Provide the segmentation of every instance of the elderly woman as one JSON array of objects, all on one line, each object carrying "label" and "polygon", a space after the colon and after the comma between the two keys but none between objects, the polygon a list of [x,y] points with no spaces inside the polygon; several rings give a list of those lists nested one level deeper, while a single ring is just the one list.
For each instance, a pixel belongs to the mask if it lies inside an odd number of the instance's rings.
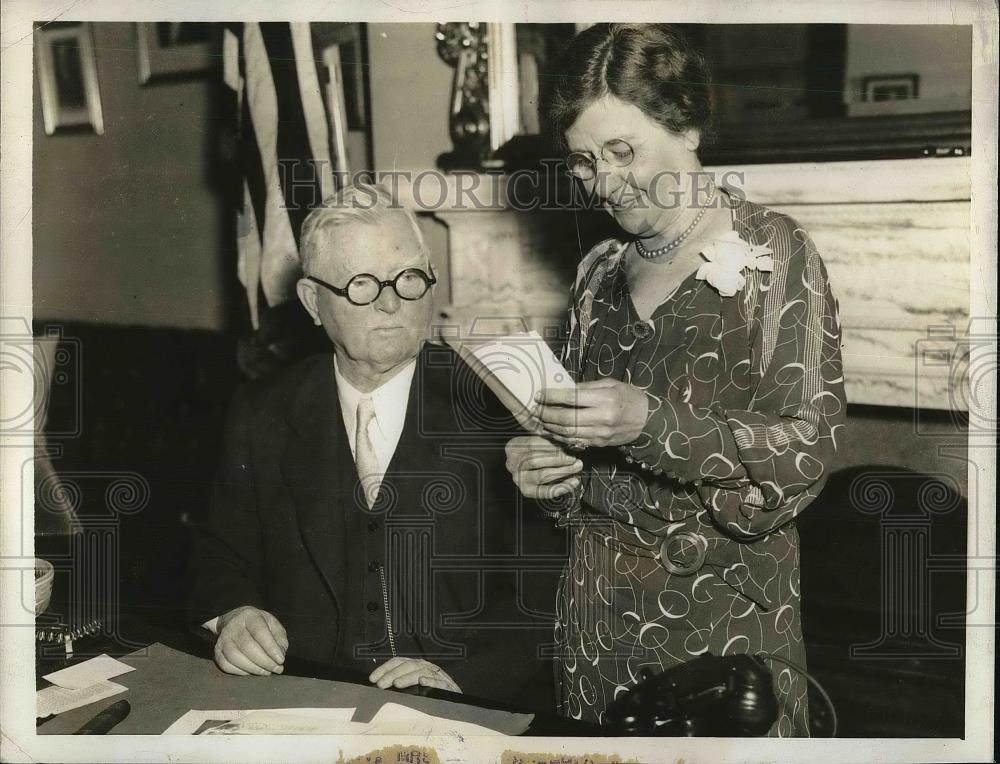
[{"label": "elderly woman", "polygon": [[703,655],[760,654],[771,669],[780,712],[771,735],[807,736],[807,682],[798,667],[806,664],[800,625],[798,539],[793,519],[818,495],[828,475],[845,413],[837,307],[814,243],[796,221],[717,187],[696,154],[710,113],[704,61],[676,30],[666,26],[611,24],[587,28],[571,44],[545,110],[550,129],[565,143],[568,169],[600,200],[622,229],[621,239],[598,243],[580,263],[573,294],[565,363],[577,382],[576,390],[545,390],[536,397],[540,436],[515,438],[508,444],[508,465],[524,496],[562,501],[561,521],[573,529],[571,552],[559,589],[556,631],[560,651],[562,713],[600,723],[606,708],[619,694],[637,683],[643,666],[658,672]]}]

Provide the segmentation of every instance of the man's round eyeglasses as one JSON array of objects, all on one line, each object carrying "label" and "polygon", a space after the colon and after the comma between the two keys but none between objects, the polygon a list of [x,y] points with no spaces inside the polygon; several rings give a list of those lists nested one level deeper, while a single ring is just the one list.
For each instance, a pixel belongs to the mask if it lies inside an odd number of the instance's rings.
[{"label": "man's round eyeglasses", "polygon": [[[632,163],[635,153],[631,145],[622,139],[611,139],[603,144],[600,151],[600,159],[615,167],[626,167]],[[567,167],[570,173],[583,180],[592,180],[597,175],[596,166],[597,160],[590,152],[571,152],[566,159]]]},{"label": "man's round eyeglasses", "polygon": [[337,287],[313,276],[307,276],[308,279],[326,288],[335,294],[345,298],[354,305],[365,306],[378,300],[384,288],[391,287],[400,299],[412,301],[421,299],[436,282],[436,278],[417,268],[410,268],[402,271],[392,279],[382,280],[371,274],[363,273],[353,276],[344,288]]}]

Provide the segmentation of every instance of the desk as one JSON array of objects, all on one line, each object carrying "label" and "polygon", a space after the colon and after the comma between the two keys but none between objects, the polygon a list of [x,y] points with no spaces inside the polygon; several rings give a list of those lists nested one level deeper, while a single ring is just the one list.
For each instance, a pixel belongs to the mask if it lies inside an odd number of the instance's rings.
[{"label": "desk", "polygon": [[383,704],[390,700],[440,717],[482,724],[505,734],[520,734],[527,729],[532,716],[481,708],[477,706],[415,695],[403,695],[369,686],[309,677],[282,675],[262,677],[228,675],[217,669],[212,661],[177,651],[158,643],[119,659],[137,669],[112,680],[128,688],[128,692],[59,715],[38,727],[39,734],[71,734],[100,710],[125,697],[133,707],[130,715],[112,730],[111,734],[159,734],[190,709],[236,709],[316,707],[356,707],[355,721],[369,721]]},{"label": "desk", "polygon": [[[190,635],[168,630],[156,630],[172,636],[171,647],[157,642],[139,650],[126,653],[109,644],[95,649],[114,655],[136,670],[110,680],[129,688],[128,692],[46,719],[38,728],[38,734],[71,734],[103,709],[124,698],[129,700],[133,710],[110,734],[159,734],[190,709],[238,710],[259,708],[356,707],[355,721],[368,721],[386,701],[399,703],[436,716],[479,724],[507,734],[566,736],[592,736],[609,734],[597,726],[537,712],[533,718],[501,703],[424,687],[385,691],[372,686],[365,676],[292,659],[287,660],[284,674],[265,677],[227,675],[219,670],[211,659],[211,645]],[[43,674],[62,666],[45,666]]]}]

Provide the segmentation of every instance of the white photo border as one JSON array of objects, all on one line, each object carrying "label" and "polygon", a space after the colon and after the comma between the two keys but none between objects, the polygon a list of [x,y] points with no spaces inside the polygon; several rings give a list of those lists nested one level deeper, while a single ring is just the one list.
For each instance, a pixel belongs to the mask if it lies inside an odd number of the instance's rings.
[{"label": "white photo border", "polygon": [[[208,6],[199,0],[150,0],[141,4],[98,0],[83,3],[11,0],[5,4],[0,31],[3,127],[0,182],[2,258],[0,262],[0,317],[30,322],[32,314],[31,252],[32,60],[32,22],[46,20],[130,21],[255,19],[436,22],[445,19],[548,22],[613,20],[748,23],[777,22],[915,24],[971,24],[974,28],[972,158],[972,247],[971,314],[996,332],[997,208],[997,8],[993,2],[883,0],[879,2],[810,0],[733,3],[729,0],[614,2],[558,1],[531,5],[490,2],[400,2],[375,4],[354,0],[336,3],[316,1],[220,0]],[[566,755],[601,752],[639,761],[795,761],[825,759],[841,762],[984,761],[993,760],[994,680],[994,628],[968,628],[964,739],[893,739],[835,740],[558,738],[430,739],[411,742],[436,748],[441,761],[496,761],[506,749]],[[325,761],[356,756],[399,741],[382,738],[274,737],[167,738],[160,736],[55,737],[35,735],[33,629],[11,626],[0,628],[0,708],[3,724],[0,758],[6,761],[194,761]],[[970,523],[969,554],[980,564],[970,565],[968,601],[979,623],[994,624],[996,447],[993,439],[970,437]],[[34,557],[32,491],[21,491],[21,464],[31,456],[32,444],[0,433],[0,562]],[[0,623],[12,624],[17,602],[29,588],[16,565],[0,564]],[[0,422],[30,381],[0,371]],[[990,396],[978,399],[981,421],[996,422],[995,368]]]}]

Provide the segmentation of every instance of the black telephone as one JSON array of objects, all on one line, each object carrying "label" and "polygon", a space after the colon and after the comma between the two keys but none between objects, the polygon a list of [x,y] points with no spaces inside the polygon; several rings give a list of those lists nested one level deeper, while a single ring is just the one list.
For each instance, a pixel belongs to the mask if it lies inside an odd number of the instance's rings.
[{"label": "black telephone", "polygon": [[747,655],[717,656],[707,654],[656,675],[647,667],[642,668],[640,682],[614,701],[605,712],[605,723],[613,734],[637,736],[761,736],[766,734],[778,716],[778,704],[773,690],[771,673],[760,658]]}]

